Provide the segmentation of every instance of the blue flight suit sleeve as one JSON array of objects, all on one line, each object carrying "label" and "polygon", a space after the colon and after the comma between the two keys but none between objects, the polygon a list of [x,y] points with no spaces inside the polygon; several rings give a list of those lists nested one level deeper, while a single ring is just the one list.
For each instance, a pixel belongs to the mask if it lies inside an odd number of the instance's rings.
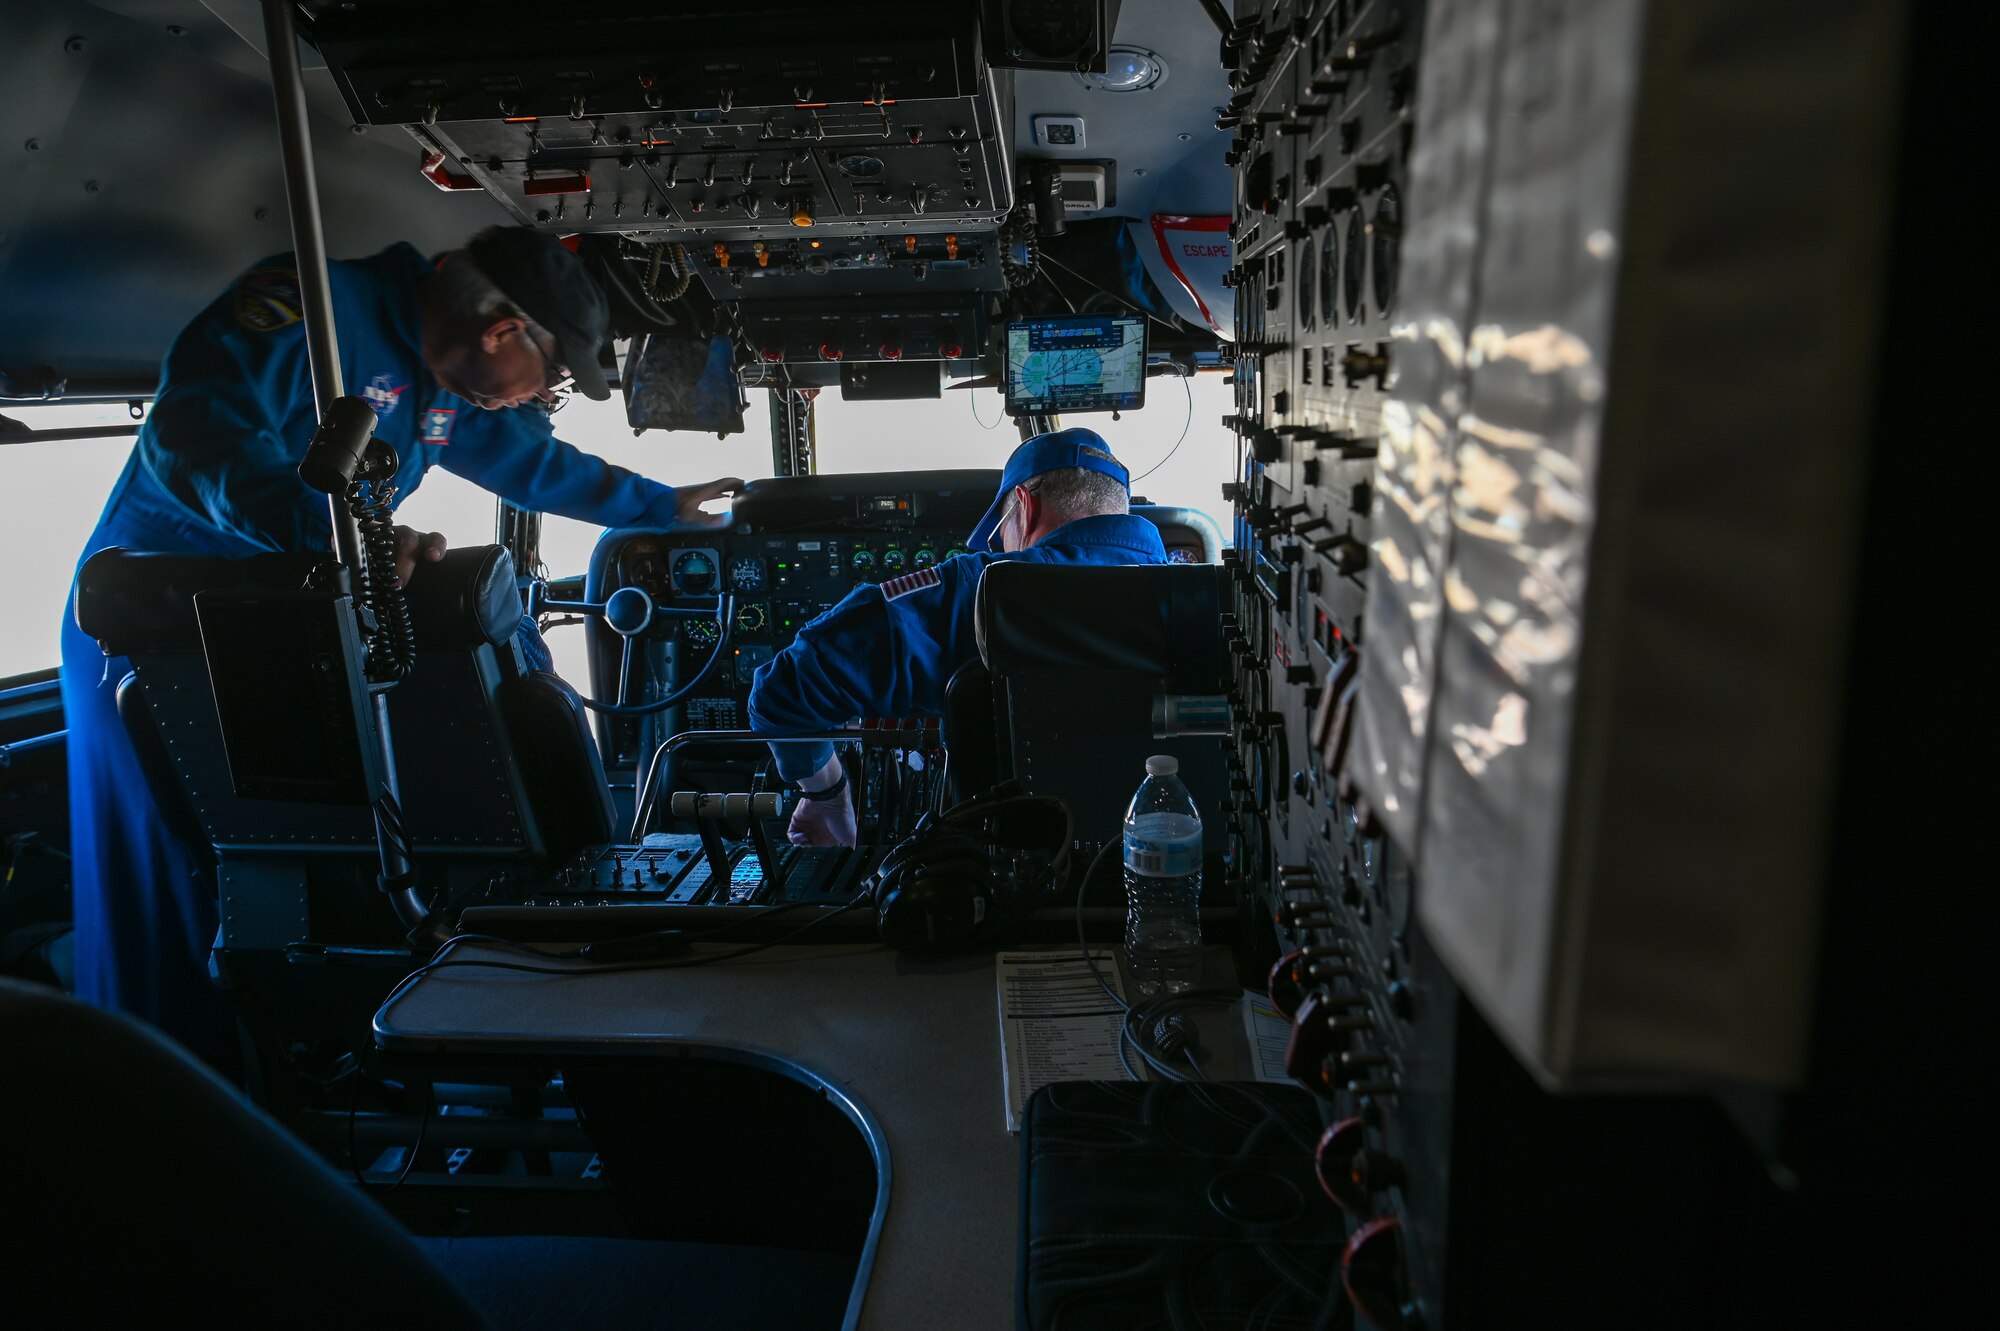
[{"label": "blue flight suit sleeve", "polygon": [[262,548],[276,551],[331,547],[331,521],[324,502],[298,479],[297,462],[316,422],[310,366],[301,321],[261,329],[244,304],[258,299],[260,283],[285,298],[281,269],[254,271],[190,323],[173,345],[164,365],[160,388],[140,441],[138,461],[159,485],[195,515]]},{"label": "blue flight suit sleeve", "polygon": [[[974,598],[987,555],[958,555],[923,573],[907,575],[886,584],[861,586],[800,630],[792,643],[756,671],[749,697],[750,728],[772,734],[838,727],[861,717],[898,718],[915,714],[942,715],[944,688],[954,670],[977,655],[973,617]],[[793,783],[822,768],[833,755],[831,743],[772,744],[781,778]]]},{"label": "blue flight suit sleeve", "polygon": [[522,507],[607,527],[671,527],[675,524],[676,490],[589,454],[555,438],[550,417],[532,406],[485,412],[468,404],[462,410],[450,443],[436,450],[438,465]]}]

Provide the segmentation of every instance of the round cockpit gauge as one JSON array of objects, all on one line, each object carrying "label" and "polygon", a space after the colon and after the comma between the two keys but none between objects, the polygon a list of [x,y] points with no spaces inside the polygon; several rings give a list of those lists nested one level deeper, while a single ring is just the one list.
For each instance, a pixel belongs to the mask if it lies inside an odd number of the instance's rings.
[{"label": "round cockpit gauge", "polygon": [[927,546],[918,549],[912,557],[912,565],[914,569],[920,570],[932,567],[937,561],[937,556],[931,548]]},{"label": "round cockpit gauge", "polygon": [[684,621],[682,630],[684,641],[699,649],[711,649],[718,643],[720,636],[720,629],[714,620],[697,618]]},{"label": "round cockpit gauge", "polygon": [[1311,239],[1307,238],[1300,243],[1296,262],[1295,285],[1295,303],[1299,329],[1308,332],[1315,328],[1318,284],[1316,280],[1315,260],[1317,251]]},{"label": "round cockpit gauge", "polygon": [[1367,255],[1364,239],[1365,227],[1361,209],[1358,204],[1349,214],[1344,240],[1343,303],[1349,322],[1360,322],[1365,316],[1363,302]]},{"label": "round cockpit gauge", "polygon": [[766,583],[766,573],[764,559],[756,556],[743,556],[733,560],[730,565],[730,579],[735,590],[743,592],[758,592],[764,590]]},{"label": "round cockpit gauge", "polygon": [[751,603],[740,606],[736,612],[734,621],[735,631],[740,634],[750,635],[762,632],[768,623],[768,613],[764,605],[759,603]]},{"label": "round cockpit gauge", "polygon": [[661,583],[661,566],[658,558],[650,552],[642,554],[628,554],[624,562],[626,583],[657,591]]},{"label": "round cockpit gauge", "polygon": [[869,179],[880,175],[885,167],[881,158],[865,154],[849,154],[836,159],[835,166],[846,176],[857,179]]},{"label": "round cockpit gauge", "polygon": [[1371,240],[1372,256],[1372,287],[1376,309],[1385,313],[1391,308],[1396,290],[1400,249],[1400,202],[1395,186],[1384,186],[1368,228]]},{"label": "round cockpit gauge", "polygon": [[905,565],[906,557],[900,549],[895,547],[890,547],[881,556],[880,566],[884,574],[892,576],[902,571]]},{"label": "round cockpit gauge", "polygon": [[1326,327],[1330,329],[1337,326],[1339,321],[1338,306],[1339,285],[1338,252],[1338,233],[1336,227],[1329,225],[1322,230],[1320,245],[1319,264],[1320,305],[1322,318]]},{"label": "round cockpit gauge", "polygon": [[715,590],[718,572],[714,559],[704,551],[686,551],[673,560],[671,576],[674,590],[681,595],[703,595]]},{"label": "round cockpit gauge", "polygon": [[1198,564],[1202,561],[1198,552],[1185,547],[1171,547],[1166,550],[1168,562],[1178,564]]},{"label": "round cockpit gauge", "polygon": [[943,557],[948,559],[967,554],[968,550],[963,546],[959,545],[953,545],[946,550]]},{"label": "round cockpit gauge", "polygon": [[860,578],[869,578],[873,576],[876,564],[876,556],[871,550],[862,547],[855,549],[850,557],[850,567]]}]

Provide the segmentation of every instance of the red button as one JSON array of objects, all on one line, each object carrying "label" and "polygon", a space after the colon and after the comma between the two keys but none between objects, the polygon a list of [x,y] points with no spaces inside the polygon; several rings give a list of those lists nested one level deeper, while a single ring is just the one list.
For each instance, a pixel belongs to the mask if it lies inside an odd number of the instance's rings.
[{"label": "red button", "polygon": [[888,360],[899,360],[902,354],[901,346],[890,343],[883,343],[880,348],[881,358]]},{"label": "red button", "polygon": [[832,361],[841,359],[842,353],[838,347],[831,343],[822,343],[819,349],[819,353],[822,359]]}]

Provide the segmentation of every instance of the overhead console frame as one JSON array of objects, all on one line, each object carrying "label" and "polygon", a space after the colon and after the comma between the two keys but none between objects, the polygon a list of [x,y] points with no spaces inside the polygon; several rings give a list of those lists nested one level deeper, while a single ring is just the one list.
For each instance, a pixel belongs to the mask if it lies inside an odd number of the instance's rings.
[{"label": "overhead console frame", "polygon": [[1012,118],[983,56],[977,6],[953,0],[878,5],[863,36],[847,13],[798,3],[763,6],[749,39],[738,7],[708,4],[633,8],[589,0],[557,9],[513,3],[395,5],[368,1],[318,15],[310,31],[357,123],[404,126],[442,160],[432,168],[485,189],[522,223],[568,232],[668,233],[730,241],[759,236],[880,234],[886,226],[920,235],[995,229],[1013,203],[1007,134]]}]

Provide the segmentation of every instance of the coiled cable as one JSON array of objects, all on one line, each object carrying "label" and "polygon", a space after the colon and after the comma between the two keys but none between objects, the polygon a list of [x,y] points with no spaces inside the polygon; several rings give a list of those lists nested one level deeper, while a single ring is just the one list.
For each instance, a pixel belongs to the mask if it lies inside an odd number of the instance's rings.
[{"label": "coiled cable", "polygon": [[369,637],[365,667],[368,678],[375,682],[398,682],[408,677],[414,668],[415,635],[408,604],[397,574],[397,539],[391,515],[398,488],[381,478],[369,479],[370,467],[347,486],[346,501],[359,529],[364,565],[360,598],[372,613],[377,631]]}]

